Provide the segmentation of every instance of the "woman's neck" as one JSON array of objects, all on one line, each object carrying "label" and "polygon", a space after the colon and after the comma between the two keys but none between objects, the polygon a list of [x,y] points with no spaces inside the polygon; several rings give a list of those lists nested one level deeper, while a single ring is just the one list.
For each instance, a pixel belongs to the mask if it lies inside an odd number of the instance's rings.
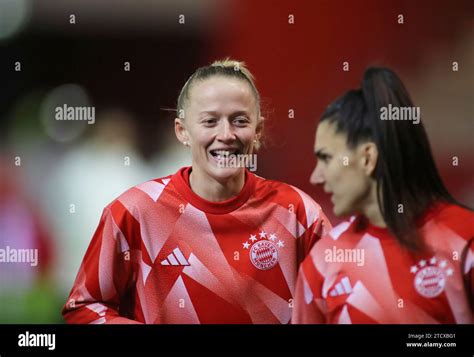
[{"label": "woman's neck", "polygon": [[219,181],[211,177],[201,170],[197,168],[193,168],[190,174],[189,181],[192,191],[204,199],[211,202],[219,202],[227,200],[238,195],[244,187],[245,181],[245,170],[240,170],[239,174],[224,181]]},{"label": "woman's neck", "polygon": [[378,184],[374,183],[371,188],[368,197],[367,201],[362,210],[362,214],[367,218],[372,225],[383,228],[387,227],[386,223],[383,217],[377,196],[377,185]]}]

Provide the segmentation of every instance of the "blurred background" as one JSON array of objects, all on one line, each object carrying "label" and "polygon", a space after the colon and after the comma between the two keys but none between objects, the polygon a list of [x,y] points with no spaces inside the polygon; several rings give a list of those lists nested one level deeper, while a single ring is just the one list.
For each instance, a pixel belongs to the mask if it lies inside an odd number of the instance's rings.
[{"label": "blurred background", "polygon": [[[179,145],[173,131],[174,108],[181,87],[196,68],[226,56],[245,61],[256,77],[267,122],[265,144],[258,156],[258,175],[290,183],[309,193],[336,224],[329,199],[320,189],[309,184],[309,176],[316,163],[313,153],[314,134],[319,116],[329,103],[348,89],[359,87],[364,69],[369,65],[391,66],[402,77],[421,113],[441,175],[456,198],[466,205],[474,206],[474,103],[474,8],[472,0],[357,0],[351,1],[335,0],[67,0],[0,0],[0,248],[37,248],[40,262],[36,268],[26,264],[0,263],[0,323],[62,323],[60,309],[65,302],[83,256],[105,206],[127,188],[149,179],[168,175],[191,162],[187,151]],[[95,107],[95,122],[55,120],[55,107],[65,105]],[[349,70],[343,71],[343,62],[348,62]]]}]

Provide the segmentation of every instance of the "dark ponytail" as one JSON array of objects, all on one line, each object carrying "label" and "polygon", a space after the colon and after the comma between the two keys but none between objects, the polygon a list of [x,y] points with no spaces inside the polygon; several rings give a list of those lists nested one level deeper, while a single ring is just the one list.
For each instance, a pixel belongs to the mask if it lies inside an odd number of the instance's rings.
[{"label": "dark ponytail", "polygon": [[323,115],[321,120],[329,120],[337,124],[337,131],[348,133],[348,146],[353,147],[362,142],[369,140],[374,142],[378,150],[378,159],[374,174],[378,189],[378,202],[387,227],[403,246],[415,251],[422,249],[424,245],[417,233],[416,221],[434,201],[456,203],[445,187],[436,168],[427,136],[421,121],[416,124],[410,120],[382,120],[381,115],[383,108],[407,107],[414,108],[413,103],[405,87],[397,75],[389,69],[372,67],[366,70],[363,80],[362,89],[349,91],[330,105]]}]

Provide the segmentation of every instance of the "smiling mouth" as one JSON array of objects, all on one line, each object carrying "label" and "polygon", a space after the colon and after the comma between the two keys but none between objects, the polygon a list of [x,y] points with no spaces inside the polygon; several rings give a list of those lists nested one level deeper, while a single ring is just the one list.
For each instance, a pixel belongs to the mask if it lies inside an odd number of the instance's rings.
[{"label": "smiling mouth", "polygon": [[228,149],[224,150],[220,149],[218,150],[211,150],[209,151],[210,155],[216,159],[217,160],[222,160],[227,158],[232,155],[238,155],[241,153],[240,150],[236,149]]}]

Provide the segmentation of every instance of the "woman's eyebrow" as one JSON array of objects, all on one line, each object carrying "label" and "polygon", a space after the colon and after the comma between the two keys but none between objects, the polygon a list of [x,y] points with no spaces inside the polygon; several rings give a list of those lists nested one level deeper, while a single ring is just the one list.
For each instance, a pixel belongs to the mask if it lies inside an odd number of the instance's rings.
[{"label": "woman's eyebrow", "polygon": [[[249,112],[248,112],[244,110],[240,110],[230,114],[229,117],[232,118],[236,117],[240,115],[250,116]],[[217,116],[217,117],[221,115],[216,111],[209,110],[211,111],[201,111],[199,114],[199,116],[208,115]]]},{"label": "woman's eyebrow", "polygon": [[219,114],[215,111],[203,111],[199,113],[199,115],[206,114],[213,115],[215,116]]},{"label": "woman's eyebrow", "polygon": [[231,117],[233,117],[241,115],[249,116],[249,113],[248,112],[244,110],[239,110],[241,111],[237,111],[231,114]]}]

